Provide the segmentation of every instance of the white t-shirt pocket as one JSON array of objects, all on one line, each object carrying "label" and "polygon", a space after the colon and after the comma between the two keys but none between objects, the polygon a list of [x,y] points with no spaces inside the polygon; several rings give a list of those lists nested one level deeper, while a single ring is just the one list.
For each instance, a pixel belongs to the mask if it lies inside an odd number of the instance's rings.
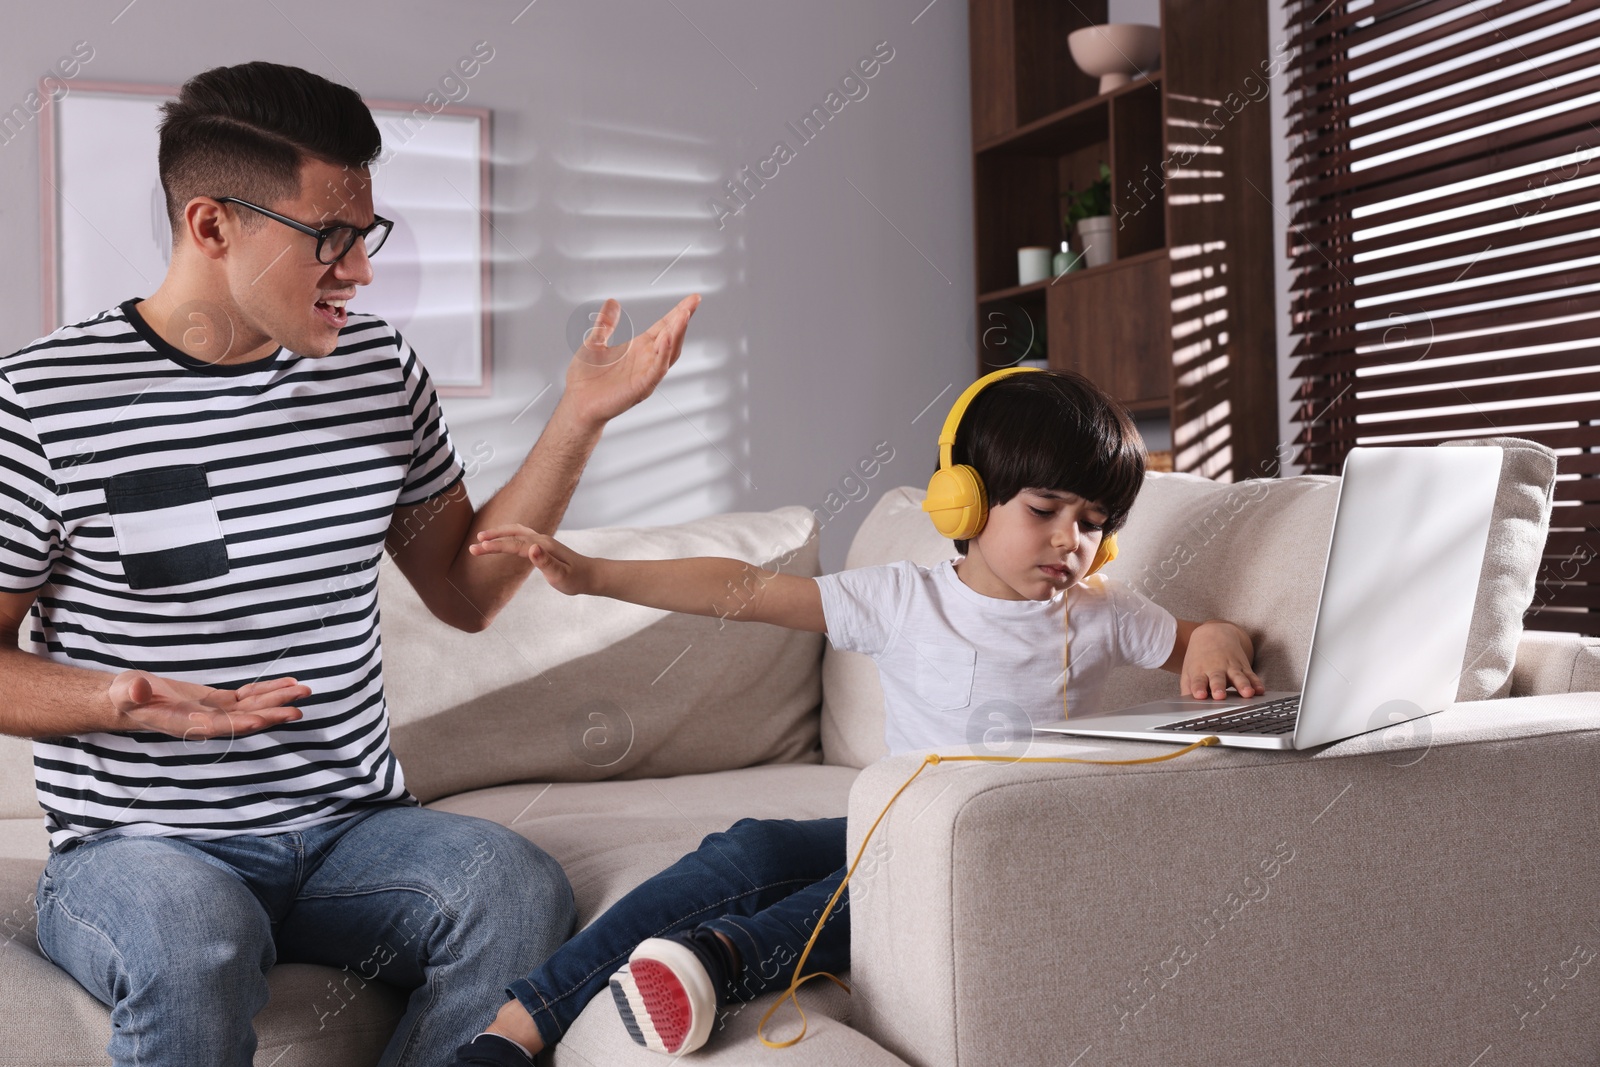
[{"label": "white t-shirt pocket", "polygon": [[106,481],[107,507],[126,579],[131,589],[156,589],[193,583],[230,573],[227,547],[204,468],[194,464],[116,474]]},{"label": "white t-shirt pocket", "polygon": [[971,701],[976,656],[973,646],[947,641],[917,641],[914,646],[916,651],[916,684],[918,697],[932,710],[948,711],[966,707]]}]

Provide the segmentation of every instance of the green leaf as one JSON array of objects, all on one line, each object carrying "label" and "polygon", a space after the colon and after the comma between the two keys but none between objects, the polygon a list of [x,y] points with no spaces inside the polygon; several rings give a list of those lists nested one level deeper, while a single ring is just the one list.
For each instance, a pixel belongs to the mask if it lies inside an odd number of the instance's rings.
[{"label": "green leaf", "polygon": [[1110,215],[1111,209],[1111,195],[1110,168],[1103,160],[1100,165],[1099,178],[1083,190],[1070,189],[1061,196],[1065,206],[1063,221],[1066,228],[1070,230],[1081,219],[1098,216]]}]

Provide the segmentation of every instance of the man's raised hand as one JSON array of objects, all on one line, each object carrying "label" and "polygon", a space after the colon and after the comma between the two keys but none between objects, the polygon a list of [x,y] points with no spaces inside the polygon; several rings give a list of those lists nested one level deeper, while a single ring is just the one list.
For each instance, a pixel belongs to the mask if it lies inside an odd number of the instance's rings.
[{"label": "man's raised hand", "polygon": [[608,421],[647,398],[679,357],[688,322],[700,302],[700,294],[691,294],[644,332],[615,347],[608,344],[620,318],[620,304],[614,299],[606,300],[567,371],[564,402],[573,405],[578,415],[595,424]]},{"label": "man's raised hand", "polygon": [[311,694],[310,688],[288,677],[250,683],[237,690],[225,690],[179,681],[136,670],[122,672],[113,679],[108,695],[121,722],[120,730],[157,732],[191,741],[251,734],[300,718],[302,713],[289,703]]}]

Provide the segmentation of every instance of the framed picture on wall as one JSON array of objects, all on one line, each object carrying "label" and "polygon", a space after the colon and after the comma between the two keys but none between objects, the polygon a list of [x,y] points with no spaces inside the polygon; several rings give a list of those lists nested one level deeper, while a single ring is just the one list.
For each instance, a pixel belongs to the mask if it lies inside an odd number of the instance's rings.
[{"label": "framed picture on wall", "polygon": [[[367,101],[385,142],[381,157],[372,168],[375,212],[396,222],[393,231],[374,262],[374,281],[360,290],[351,310],[374,314],[394,325],[423,360],[443,396],[490,394],[489,110],[448,105],[438,109],[392,101]],[[75,81],[71,92],[45,111],[41,128],[41,199],[44,333],[91,316],[135,296],[146,297],[159,286],[171,257],[171,234],[157,168],[159,105],[177,94],[176,87]]]}]

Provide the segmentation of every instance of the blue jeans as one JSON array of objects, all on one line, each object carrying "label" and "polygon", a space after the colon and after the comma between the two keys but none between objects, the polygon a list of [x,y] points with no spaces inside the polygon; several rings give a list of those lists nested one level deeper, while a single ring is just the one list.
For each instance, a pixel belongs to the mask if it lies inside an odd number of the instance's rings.
[{"label": "blue jeans", "polygon": [[275,962],[315,963],[350,969],[341,988],[302,1009],[324,1026],[371,980],[411,990],[406,1010],[380,1062],[385,1067],[442,1064],[493,1017],[485,1008],[508,979],[541,961],[570,934],[575,916],[570,887],[557,862],[515,832],[485,820],[393,804],[300,831],[214,840],[124,836],[91,838],[53,853],[38,883],[39,940],[48,957],[112,1010],[111,1060],[120,1067],[249,1067],[257,1044],[251,1020],[269,999],[265,974]]},{"label": "blue jeans", "polygon": [[[813,820],[742,820],[725,832],[708,835],[696,850],[631,891],[526,977],[512,982],[507,990],[532,1016],[547,1047],[555,1044],[641,941],[704,925],[729,937],[739,951],[743,971],[723,993],[726,1000],[745,1001],[773,988],[786,988],[797,960],[825,906],[845,876],[846,819]],[[849,967],[848,896],[841,898],[807,960],[806,971],[841,972]]]}]

